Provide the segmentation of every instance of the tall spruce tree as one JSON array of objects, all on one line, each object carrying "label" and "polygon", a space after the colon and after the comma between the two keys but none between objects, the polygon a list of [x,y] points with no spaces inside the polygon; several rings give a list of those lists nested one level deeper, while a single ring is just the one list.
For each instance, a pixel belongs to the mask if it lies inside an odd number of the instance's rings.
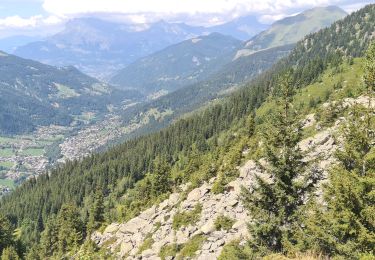
[{"label": "tall spruce tree", "polygon": [[12,246],[8,246],[10,247],[5,248],[2,253],[1,256],[1,260],[18,260],[20,259],[14,247]]},{"label": "tall spruce tree", "polygon": [[0,255],[4,249],[14,244],[13,235],[13,229],[8,219],[0,214]]},{"label": "tall spruce tree", "polygon": [[100,225],[104,222],[104,204],[103,191],[98,188],[97,188],[94,196],[94,200],[91,206],[89,213],[89,217],[87,225],[87,233],[90,235],[92,231],[93,231],[101,226]]},{"label": "tall spruce tree", "polygon": [[303,161],[303,155],[297,143],[301,140],[302,129],[300,121],[292,104],[295,88],[292,81],[291,72],[287,72],[279,81],[278,87],[277,108],[274,114],[270,117],[268,125],[263,134],[264,150],[264,158],[268,162],[261,167],[270,178],[259,175],[255,176],[255,181],[250,190],[243,189],[242,196],[244,203],[250,214],[252,220],[249,224],[249,233],[251,234],[250,245],[256,254],[266,254],[270,252],[281,252],[287,254],[292,252],[297,242],[297,234],[301,227],[300,217],[302,213],[302,209],[313,189],[319,177],[318,171],[308,170],[307,163]]},{"label": "tall spruce tree", "polygon": [[155,198],[156,197],[160,195],[171,191],[171,181],[170,170],[171,170],[170,166],[165,158],[166,157],[157,157],[154,161],[153,165],[152,180],[152,194]]},{"label": "tall spruce tree", "polygon": [[[332,256],[341,256],[346,259],[358,259],[364,255],[370,255],[373,257],[375,253],[375,117],[374,119],[375,111],[369,98],[369,103],[365,106],[355,106],[351,109],[349,117],[342,130],[343,142],[343,149],[336,152],[337,165],[330,170],[329,181],[324,190],[324,198],[327,205],[326,209],[320,210],[318,209],[312,222],[310,234],[314,236],[314,244],[318,246],[318,250],[322,251],[326,254]],[[373,98],[375,89],[375,43],[369,49],[366,56],[366,61],[364,81],[366,85],[368,96]]]}]

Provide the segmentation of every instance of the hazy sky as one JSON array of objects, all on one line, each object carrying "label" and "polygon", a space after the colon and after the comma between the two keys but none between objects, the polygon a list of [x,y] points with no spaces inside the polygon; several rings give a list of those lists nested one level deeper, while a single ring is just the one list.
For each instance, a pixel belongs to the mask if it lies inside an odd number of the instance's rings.
[{"label": "hazy sky", "polygon": [[45,34],[52,33],[62,27],[66,20],[76,17],[87,16],[105,17],[106,19],[119,20],[129,23],[140,23],[151,22],[162,19],[169,21],[185,22],[191,24],[208,26],[225,22],[237,17],[247,15],[255,15],[262,23],[270,23],[286,16],[298,13],[306,9],[318,6],[337,5],[349,12],[355,11],[365,5],[375,1],[363,0],[0,0],[0,37],[19,34]]}]

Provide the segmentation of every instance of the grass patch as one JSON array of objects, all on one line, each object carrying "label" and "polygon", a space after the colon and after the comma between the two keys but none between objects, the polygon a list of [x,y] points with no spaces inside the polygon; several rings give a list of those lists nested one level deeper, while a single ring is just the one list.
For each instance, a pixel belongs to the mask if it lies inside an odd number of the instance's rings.
[{"label": "grass patch", "polygon": [[206,237],[203,235],[197,235],[193,237],[190,240],[183,244],[170,244],[164,245],[161,249],[159,253],[159,257],[163,260],[167,257],[172,257],[178,260],[186,259],[190,259],[194,257],[196,252],[197,251],[201,248],[203,243],[206,241]]},{"label": "grass patch", "polygon": [[226,231],[230,230],[235,222],[234,220],[226,216],[222,215],[221,215],[217,217],[214,223],[215,229],[218,230],[226,230]]},{"label": "grass patch", "polygon": [[70,88],[67,86],[61,84],[55,83],[54,84],[58,91],[57,96],[61,98],[68,98],[80,96],[74,89]]},{"label": "grass patch", "polygon": [[167,256],[175,257],[180,250],[181,250],[182,246],[183,245],[175,244],[169,244],[165,245],[161,248],[158,256],[163,260],[165,260]]},{"label": "grass patch", "polygon": [[5,161],[4,162],[0,162],[0,168],[3,168],[1,167],[8,169],[12,168],[14,165],[14,163],[13,162]]},{"label": "grass patch", "polygon": [[40,156],[44,155],[44,149],[42,148],[28,148],[24,150],[21,153],[21,155],[28,156]]},{"label": "grass patch", "polygon": [[191,258],[195,256],[195,252],[199,250],[202,246],[202,244],[206,241],[206,237],[202,235],[197,235],[193,237],[190,240],[184,244],[182,248],[177,257],[177,259],[187,259]]},{"label": "grass patch", "polygon": [[0,144],[5,144],[12,143],[17,140],[15,138],[5,137],[0,136]]},{"label": "grass patch", "polygon": [[151,248],[155,241],[154,240],[151,233],[148,233],[145,238],[145,239],[142,244],[139,248],[137,254],[139,255],[144,251]]},{"label": "grass patch", "polygon": [[154,226],[154,232],[153,230],[154,233],[158,231],[159,230],[161,226],[161,222],[156,222]]},{"label": "grass patch", "polygon": [[0,179],[0,186],[6,186],[12,189],[15,188],[15,184],[13,180],[9,179]]},{"label": "grass patch", "polygon": [[224,246],[221,253],[218,258],[218,260],[224,260],[231,259],[235,260],[246,259],[254,259],[254,255],[251,252],[250,248],[242,246],[238,243],[241,241],[237,240],[234,240]]},{"label": "grass patch", "polygon": [[195,224],[199,220],[201,213],[202,209],[202,205],[198,203],[193,210],[190,211],[178,212],[174,215],[173,220],[172,226],[174,230],[177,230],[184,226],[186,226],[190,224]]},{"label": "grass patch", "polygon": [[14,156],[14,154],[13,149],[9,148],[1,148],[0,151],[0,157],[8,158]]},{"label": "grass patch", "polygon": [[[300,109],[302,114],[306,114],[315,111],[318,106],[329,99],[332,100],[338,100],[347,97],[355,97],[363,93],[363,85],[361,82],[363,71],[362,67],[364,62],[362,58],[356,58],[353,65],[349,65],[348,63],[343,63],[341,66],[340,72],[336,72],[332,69],[327,69],[325,73],[321,76],[321,80],[311,84],[299,90],[295,96],[293,102],[296,108]],[[276,108],[275,101],[266,101],[258,108],[256,113],[258,118],[264,119],[268,114]]]}]

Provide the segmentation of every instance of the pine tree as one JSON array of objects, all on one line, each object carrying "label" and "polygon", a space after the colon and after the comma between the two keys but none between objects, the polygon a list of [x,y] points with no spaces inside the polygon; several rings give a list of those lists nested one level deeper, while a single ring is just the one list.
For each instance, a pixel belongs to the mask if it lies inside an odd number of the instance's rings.
[{"label": "pine tree", "polygon": [[[367,107],[356,106],[351,109],[350,116],[342,130],[342,134],[344,141],[343,149],[336,153],[338,164],[330,170],[329,181],[324,190],[324,198],[328,208],[316,211],[315,215],[320,217],[312,222],[311,229],[315,232],[310,232],[315,235],[314,243],[317,244],[320,250],[329,255],[340,255],[347,259],[357,259],[362,255],[375,255],[375,130],[375,121],[374,117],[375,111],[370,102]],[[372,45],[367,53],[364,80],[368,91],[367,93],[371,98],[374,94],[375,74],[375,45]]]},{"label": "pine tree", "polygon": [[7,218],[3,217],[5,216],[0,215],[0,254],[6,248],[14,244],[13,235],[13,230],[11,225]]},{"label": "pine tree", "polygon": [[254,115],[251,113],[246,120],[246,128],[248,136],[250,136],[250,137],[254,135],[255,131],[255,127],[256,123],[255,125]]},{"label": "pine tree", "polygon": [[104,222],[104,203],[102,191],[100,189],[96,189],[96,191],[94,197],[94,201],[90,209],[89,216],[89,218],[87,226],[87,233],[90,235],[92,231],[93,231],[101,226],[100,225]]},{"label": "pine tree", "polygon": [[68,252],[76,250],[81,243],[83,234],[82,235],[83,226],[78,211],[75,206],[67,204],[68,205],[63,205],[57,217],[57,222],[58,230],[57,239],[58,251],[60,254],[64,254]]},{"label": "pine tree", "polygon": [[53,255],[53,253],[57,251],[58,235],[58,227],[56,221],[54,217],[51,217],[47,222],[44,230],[41,234],[40,245],[40,253],[42,257],[49,257]]},{"label": "pine tree", "polygon": [[278,90],[279,96],[277,99],[277,109],[274,115],[271,117],[269,125],[263,134],[265,158],[268,163],[262,167],[270,179],[258,175],[255,176],[256,182],[252,185],[251,190],[243,189],[243,200],[246,207],[249,211],[252,220],[249,226],[249,232],[252,237],[250,241],[251,248],[258,254],[265,254],[271,252],[291,253],[294,247],[297,243],[297,230],[301,229],[300,216],[304,205],[320,176],[318,171],[308,170],[307,165],[303,160],[303,155],[297,143],[301,140],[301,124],[293,107],[292,103],[295,90],[292,82],[291,73],[287,72],[280,80]]},{"label": "pine tree", "polygon": [[163,158],[159,157],[155,159],[153,167],[152,178],[152,195],[156,197],[161,194],[164,194],[171,191],[171,177],[170,172],[171,170],[169,165],[165,158]]},{"label": "pine tree", "polygon": [[1,258],[1,260],[16,260],[20,259],[14,247],[12,246],[8,246],[10,247],[5,248],[2,253]]},{"label": "pine tree", "polygon": [[366,86],[368,91],[368,96],[373,96],[375,91],[375,43],[374,41],[369,47],[366,53],[365,69],[364,80]]}]

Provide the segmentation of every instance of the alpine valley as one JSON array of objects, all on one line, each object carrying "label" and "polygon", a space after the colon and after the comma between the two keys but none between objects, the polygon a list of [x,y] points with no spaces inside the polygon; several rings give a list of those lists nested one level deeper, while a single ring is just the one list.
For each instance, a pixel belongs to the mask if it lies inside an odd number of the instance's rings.
[{"label": "alpine valley", "polygon": [[222,24],[203,27],[178,22],[124,23],[88,15],[69,19],[60,33],[41,38],[22,36],[4,38],[0,43],[4,48],[0,55],[0,260],[21,259],[217,259],[226,260],[259,259],[272,260],[375,259],[375,4],[369,4],[349,14],[337,6],[315,7],[266,25],[255,15],[243,16]]}]

